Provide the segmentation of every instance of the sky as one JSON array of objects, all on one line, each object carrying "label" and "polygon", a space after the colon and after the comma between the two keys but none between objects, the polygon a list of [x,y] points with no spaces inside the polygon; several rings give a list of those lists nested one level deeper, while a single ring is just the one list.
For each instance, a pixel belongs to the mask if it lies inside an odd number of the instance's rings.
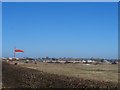
[{"label": "sky", "polygon": [[0,3],[0,44],[1,42],[0,47],[0,57],[2,57],[2,42],[1,44],[2,40],[2,3]]},{"label": "sky", "polygon": [[78,2],[70,2],[55,2],[43,2],[35,3],[31,2],[31,3],[27,2],[11,3],[5,3],[5,1],[2,5],[2,19],[2,51],[3,57],[13,57],[14,48],[15,46],[19,49],[21,49],[25,51],[24,53],[17,53],[17,57],[47,57],[45,56],[52,57],[63,57],[84,58],[89,58],[93,57],[98,58],[117,58],[118,56],[118,4],[114,2],[100,2]]}]

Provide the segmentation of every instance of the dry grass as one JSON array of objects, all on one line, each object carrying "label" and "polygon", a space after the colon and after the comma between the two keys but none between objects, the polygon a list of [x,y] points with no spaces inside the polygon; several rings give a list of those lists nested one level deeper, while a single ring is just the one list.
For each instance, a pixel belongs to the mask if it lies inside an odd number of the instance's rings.
[{"label": "dry grass", "polygon": [[92,80],[88,80],[80,78],[70,77],[62,75],[52,74],[44,72],[41,71],[28,68],[19,66],[20,65],[12,65],[8,63],[4,63],[3,61],[2,68],[3,73],[2,82],[3,80],[2,84],[3,90],[7,90],[5,89],[12,90],[10,89],[14,90],[12,88],[23,90],[34,88],[39,88],[37,89],[44,88],[77,88],[82,89],[84,88],[86,90],[92,88],[90,89],[94,88],[92,89],[98,89],[117,90],[118,86],[118,84],[111,82],[100,81]]},{"label": "dry grass", "polygon": [[117,84],[118,80],[118,66],[117,64],[113,65],[109,65],[105,64],[101,65],[94,65],[90,64],[92,65],[78,64],[73,64],[71,63],[67,64],[63,64],[47,63],[42,63],[38,62],[37,64],[31,63],[20,63],[19,61],[19,64],[20,66],[30,68],[35,69],[49,73],[54,74],[63,75],[72,77],[76,77],[80,78],[89,79],[103,81],[109,81],[116,82]]}]

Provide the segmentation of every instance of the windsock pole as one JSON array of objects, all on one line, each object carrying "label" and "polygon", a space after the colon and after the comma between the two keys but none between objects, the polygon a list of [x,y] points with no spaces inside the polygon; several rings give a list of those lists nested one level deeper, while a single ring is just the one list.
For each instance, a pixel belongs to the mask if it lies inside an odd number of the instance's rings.
[{"label": "windsock pole", "polygon": [[15,53],[16,47],[14,47],[14,58],[16,58],[16,51]]}]

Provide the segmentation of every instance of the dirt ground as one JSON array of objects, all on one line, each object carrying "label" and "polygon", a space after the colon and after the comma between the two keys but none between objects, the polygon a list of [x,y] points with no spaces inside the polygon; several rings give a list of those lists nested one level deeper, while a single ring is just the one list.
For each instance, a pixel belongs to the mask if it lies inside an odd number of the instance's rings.
[{"label": "dirt ground", "polygon": [[22,67],[21,67],[18,65],[14,65],[6,63],[3,63],[2,66],[2,84],[3,90],[7,88],[16,88],[16,89],[17,90],[17,88],[104,88],[110,89],[117,90],[117,86],[118,86],[116,83],[110,82],[99,81],[83,79],[78,78],[74,77],[69,77],[62,75],[52,74],[41,71],[36,70],[28,68]]}]

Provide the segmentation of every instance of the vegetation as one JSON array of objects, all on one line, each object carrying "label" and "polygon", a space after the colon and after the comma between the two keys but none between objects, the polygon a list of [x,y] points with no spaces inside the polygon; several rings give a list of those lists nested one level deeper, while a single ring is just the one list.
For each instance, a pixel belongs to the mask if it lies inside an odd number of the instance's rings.
[{"label": "vegetation", "polygon": [[[3,71],[3,90],[7,88],[103,88],[101,89],[105,88],[110,89],[117,90],[117,84],[112,82],[99,81],[93,80],[84,79],[80,78],[70,77],[62,75],[52,74],[36,70],[23,67],[22,67],[18,65],[11,64],[5,63],[3,63],[3,69],[2,67]],[[26,64],[28,64],[27,62]]]}]

